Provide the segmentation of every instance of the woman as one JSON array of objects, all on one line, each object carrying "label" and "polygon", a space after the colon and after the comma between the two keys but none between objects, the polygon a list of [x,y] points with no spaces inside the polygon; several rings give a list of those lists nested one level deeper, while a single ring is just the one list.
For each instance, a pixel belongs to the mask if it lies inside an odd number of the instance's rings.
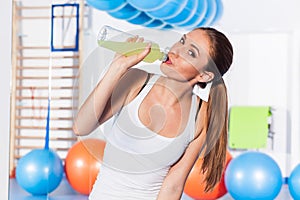
[{"label": "woman", "polygon": [[[144,71],[132,68],[150,53],[150,43],[143,52],[137,55],[116,57],[103,78],[98,84],[79,110],[73,126],[75,134],[80,136],[88,134],[114,115],[114,121],[110,132],[105,134],[107,141],[102,166],[90,196],[90,200],[130,199],[169,200],[180,199],[186,179],[193,165],[199,156],[203,156],[202,172],[205,176],[206,191],[211,190],[220,180],[224,165],[227,143],[227,95],[222,76],[229,68],[232,62],[233,52],[231,44],[224,34],[212,28],[198,28],[183,36],[179,41],[172,46],[169,52],[167,61],[163,62],[160,67],[165,76],[150,74]],[[138,42],[139,38],[131,38],[130,42]]]}]

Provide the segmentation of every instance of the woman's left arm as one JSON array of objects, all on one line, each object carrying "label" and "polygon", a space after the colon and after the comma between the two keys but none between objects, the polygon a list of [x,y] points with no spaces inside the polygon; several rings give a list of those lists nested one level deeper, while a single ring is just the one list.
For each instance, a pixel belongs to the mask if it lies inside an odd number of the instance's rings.
[{"label": "woman's left arm", "polygon": [[171,167],[164,181],[161,189],[158,196],[157,200],[175,200],[180,199],[184,188],[185,183],[190,171],[192,168],[195,162],[199,156],[199,153],[205,141],[205,134],[200,132],[199,136],[192,141],[187,148],[185,152],[178,162]]}]

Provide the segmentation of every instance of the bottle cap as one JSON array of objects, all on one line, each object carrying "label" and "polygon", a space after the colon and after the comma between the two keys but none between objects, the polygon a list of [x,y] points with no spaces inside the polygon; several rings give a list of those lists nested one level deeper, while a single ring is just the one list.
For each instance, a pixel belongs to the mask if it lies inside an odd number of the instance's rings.
[{"label": "bottle cap", "polygon": [[166,47],[163,51],[162,53],[163,55],[161,59],[159,59],[163,62],[167,60],[168,58],[168,53],[170,49],[169,47]]}]

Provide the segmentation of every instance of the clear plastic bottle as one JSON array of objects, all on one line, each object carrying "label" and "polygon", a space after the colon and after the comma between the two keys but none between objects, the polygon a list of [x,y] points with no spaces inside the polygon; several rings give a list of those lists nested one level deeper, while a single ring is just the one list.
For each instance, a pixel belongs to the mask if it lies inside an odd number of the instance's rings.
[{"label": "clear plastic bottle", "polygon": [[[103,26],[99,32],[97,39],[98,41],[98,45],[105,48],[109,49],[120,54],[128,56],[140,53],[141,52],[146,48],[148,42],[150,41],[138,42],[127,42],[126,40],[131,37],[135,36],[125,32],[124,32],[109,26]],[[166,47],[166,49],[162,51],[157,43],[151,42],[151,51],[143,60],[144,62],[151,63],[155,62],[156,60],[165,61],[167,58],[167,54],[168,50]]]}]

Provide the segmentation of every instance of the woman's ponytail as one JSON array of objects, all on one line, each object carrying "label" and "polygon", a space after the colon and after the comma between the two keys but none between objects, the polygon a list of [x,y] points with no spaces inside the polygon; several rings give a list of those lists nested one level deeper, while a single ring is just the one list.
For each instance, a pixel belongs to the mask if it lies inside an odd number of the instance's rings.
[{"label": "woman's ponytail", "polygon": [[207,35],[210,41],[209,57],[210,56],[209,62],[206,67],[206,70],[214,73],[214,77],[210,93],[207,109],[206,111],[207,115],[205,120],[206,140],[203,162],[202,167],[202,172],[205,176],[206,185],[205,190],[206,191],[213,189],[216,184],[220,181],[225,165],[227,147],[228,127],[228,107],[227,90],[222,77],[228,70],[232,63],[233,57],[233,49],[231,44],[227,37],[222,33],[213,28],[198,28],[204,31]]},{"label": "woman's ponytail", "polygon": [[204,156],[202,166],[202,172],[205,176],[205,180],[206,184],[205,190],[206,192],[214,188],[214,187],[220,180],[224,169],[227,147],[228,125],[228,117],[227,94],[226,87],[222,78],[218,81],[213,83],[211,90],[207,108],[207,119],[206,130],[207,130]]}]

